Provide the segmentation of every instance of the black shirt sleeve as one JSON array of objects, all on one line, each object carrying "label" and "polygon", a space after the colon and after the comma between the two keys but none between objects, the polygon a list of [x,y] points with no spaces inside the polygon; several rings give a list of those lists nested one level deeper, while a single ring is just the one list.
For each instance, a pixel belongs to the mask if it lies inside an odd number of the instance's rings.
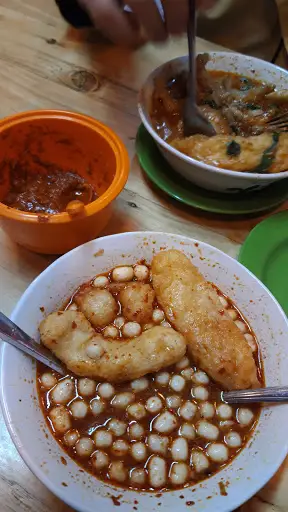
[{"label": "black shirt sleeve", "polygon": [[72,25],[77,28],[81,28],[91,26],[92,24],[91,20],[85,10],[81,8],[76,0],[56,0],[56,4],[57,4],[63,17]]}]

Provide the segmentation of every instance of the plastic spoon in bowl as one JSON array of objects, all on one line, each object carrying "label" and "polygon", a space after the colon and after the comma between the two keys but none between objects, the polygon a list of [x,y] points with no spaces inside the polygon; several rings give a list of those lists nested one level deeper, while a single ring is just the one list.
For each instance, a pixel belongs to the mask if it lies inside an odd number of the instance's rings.
[{"label": "plastic spoon in bowl", "polygon": [[37,360],[58,373],[65,376],[68,372],[52,354],[50,351],[34,340],[0,311],[0,338],[3,341],[8,343]]},{"label": "plastic spoon in bowl", "polygon": [[288,386],[281,387],[270,387],[257,389],[241,390],[237,390],[225,392],[220,392],[220,397],[223,402],[230,404],[269,403],[284,402],[288,402]]},{"label": "plastic spoon in bowl", "polygon": [[196,29],[197,25],[196,20],[196,9],[195,0],[189,0],[188,38],[189,60],[189,69],[187,83],[187,93],[183,115],[184,133],[185,137],[197,134],[201,134],[209,136],[215,135],[215,130],[211,123],[206,119],[197,106],[197,92],[196,69],[196,57],[195,55],[196,51],[195,47],[196,35]]}]

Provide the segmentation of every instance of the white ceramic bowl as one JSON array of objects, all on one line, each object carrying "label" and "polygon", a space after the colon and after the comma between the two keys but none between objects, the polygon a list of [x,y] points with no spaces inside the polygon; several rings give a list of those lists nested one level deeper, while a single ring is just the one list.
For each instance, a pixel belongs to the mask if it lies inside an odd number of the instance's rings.
[{"label": "white ceramic bowl", "polygon": [[[111,496],[120,496],[121,512],[132,512],[136,499],[138,512],[166,511],[187,512],[186,502],[195,502],[195,506],[190,507],[191,512],[230,512],[257,492],[272,476],[287,454],[287,435],[288,407],[282,405],[263,409],[253,439],[234,461],[219,473],[196,487],[165,493],[158,498],[153,494],[124,491],[103,483],[88,474],[79,473],[79,468],[61,449],[52,436],[45,422],[36,397],[35,374],[35,365],[32,360],[6,344],[3,350],[1,372],[1,401],[7,426],[14,442],[24,460],[37,477],[56,495],[75,509],[82,512],[116,511]],[[260,344],[267,385],[288,385],[288,379],[288,326],[286,317],[277,302],[259,281],[235,260],[209,245],[185,237],[162,233],[141,232],[115,235],[96,240],[79,247],[57,260],[32,283],[22,297],[12,316],[13,321],[34,337],[38,337],[37,328],[44,314],[38,309],[43,305],[46,314],[58,308],[74,289],[96,274],[123,263],[133,263],[142,258],[150,261],[154,253],[163,248],[176,248],[193,257],[193,262],[205,276],[231,297],[249,321],[257,336]],[[219,482],[225,482],[228,496],[221,496]],[[66,459],[68,465],[62,465],[61,456]]]},{"label": "white ceramic bowl", "polygon": [[[186,179],[199,186],[210,190],[231,193],[242,191],[255,190],[263,188],[274,182],[288,177],[288,171],[276,174],[265,174],[236,172],[218,168],[199,161],[185,155],[161,139],[152,126],[150,114],[151,110],[151,100],[154,89],[156,77],[163,76],[166,81],[188,67],[188,56],[176,58],[163,64],[152,72],[147,79],[140,92],[138,107],[141,119],[144,125],[157,144],[161,153],[172,167]],[[224,71],[236,73],[252,78],[275,84],[278,89],[288,89],[288,71],[256,58],[230,52],[210,52],[211,58],[206,69]]]}]

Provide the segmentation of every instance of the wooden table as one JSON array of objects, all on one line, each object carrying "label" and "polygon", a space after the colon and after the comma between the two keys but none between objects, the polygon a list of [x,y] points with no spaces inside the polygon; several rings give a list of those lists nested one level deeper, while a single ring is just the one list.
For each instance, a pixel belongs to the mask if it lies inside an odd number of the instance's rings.
[{"label": "wooden table", "polygon": [[[153,189],[144,177],[135,156],[134,142],[139,121],[136,104],[137,90],[150,71],[162,62],[186,52],[186,40],[178,40],[157,48],[149,45],[134,52],[108,45],[96,34],[90,31],[81,33],[69,28],[61,18],[52,0],[0,0],[0,117],[28,109],[52,108],[76,110],[93,116],[108,124],[123,138],[131,156],[131,173],[127,186],[117,201],[114,214],[105,234],[139,230],[161,230],[191,236],[210,243],[235,257],[248,233],[262,218],[234,219],[202,214],[194,210],[183,207]],[[20,458],[9,437],[1,415],[0,418],[0,512],[49,512],[67,512],[72,510],[54,497],[31,473]],[[53,258],[33,254],[15,245],[0,230],[0,309],[9,315],[20,296],[35,277],[50,264]],[[265,512],[288,511],[288,464],[284,464],[276,476],[257,496],[241,508],[241,512]],[[208,50],[217,49],[215,45],[199,39],[198,50]],[[288,208],[286,203],[281,209]]]}]

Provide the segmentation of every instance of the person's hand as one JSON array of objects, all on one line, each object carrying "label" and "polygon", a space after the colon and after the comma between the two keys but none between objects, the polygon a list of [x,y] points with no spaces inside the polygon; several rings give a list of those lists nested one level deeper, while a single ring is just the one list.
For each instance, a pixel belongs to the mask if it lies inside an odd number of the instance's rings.
[{"label": "person's hand", "polygon": [[[138,44],[143,36],[147,39],[155,41],[162,41],[166,39],[169,34],[179,34],[185,31],[187,26],[188,12],[188,0],[161,0],[164,13],[164,23],[156,4],[160,0],[129,0],[121,2],[121,0],[79,0],[79,2],[88,13],[95,26],[106,36],[112,41],[118,43],[131,45]],[[212,7],[216,0],[197,0],[197,6],[201,9],[206,9]],[[131,13],[124,12],[123,5],[126,5],[131,8]]]}]

